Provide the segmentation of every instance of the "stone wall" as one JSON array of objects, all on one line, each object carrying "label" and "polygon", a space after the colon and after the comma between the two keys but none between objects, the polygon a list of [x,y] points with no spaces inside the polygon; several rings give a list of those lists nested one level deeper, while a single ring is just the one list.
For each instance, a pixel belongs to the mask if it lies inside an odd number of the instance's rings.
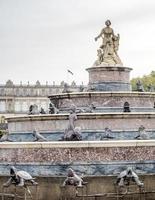
[{"label": "stone wall", "polygon": [[[78,198],[75,198],[75,191],[73,188],[67,192],[61,187],[67,173],[68,168],[72,167],[79,175],[84,174],[84,181],[89,182],[83,190],[83,194],[88,195],[110,193],[115,193],[116,189],[114,184],[119,173],[127,167],[130,166],[134,169],[144,183],[145,191],[150,192],[155,191],[155,141],[153,140],[139,141],[135,140],[133,141],[104,141],[74,142],[21,142],[15,142],[11,143],[5,142],[0,144],[0,186],[4,183],[9,175],[9,170],[12,165],[18,169],[27,171],[34,177],[36,177],[36,181],[39,183],[37,196],[39,200],[58,200],[63,196],[64,198],[66,193],[74,196],[74,199],[82,199]],[[155,193],[151,193],[146,195],[147,199],[151,200],[155,199]],[[36,192],[35,187],[30,187],[35,198]],[[7,192],[13,192],[14,188],[8,188]],[[79,194],[82,194],[82,188],[78,188]],[[17,193],[21,191],[23,189],[17,188]],[[134,191],[137,192],[137,187],[134,185]],[[94,200],[94,197],[84,199]],[[0,194],[2,191],[2,186],[0,189]],[[138,200],[140,196],[137,196],[136,200]]]},{"label": "stone wall", "polygon": [[131,68],[119,67],[90,67],[92,68],[88,68],[87,70],[89,73],[89,83],[95,83],[104,82],[102,81],[107,82],[118,82],[116,81],[120,82],[129,83],[130,79],[129,81],[130,76],[129,72],[131,71]]},{"label": "stone wall", "polygon": [[89,84],[90,90],[99,91],[129,91],[131,90],[130,81],[130,71],[133,69],[125,67],[110,66],[106,66],[102,67],[98,66],[99,67],[93,67],[86,69],[88,71],[89,75]]},{"label": "stone wall", "polygon": [[[155,122],[154,124],[155,117],[155,113],[150,113],[146,112],[136,113],[130,112],[132,113],[86,113],[78,114],[78,119],[75,123],[75,125],[81,127],[82,130],[103,130],[107,127],[111,129],[112,130],[121,130],[125,131],[128,130],[138,130],[138,128],[142,125],[147,129],[151,129],[155,130]],[[51,115],[39,115],[27,116],[17,117],[7,118],[9,131],[10,133],[14,133],[33,132],[35,128],[40,131],[44,132],[49,131],[64,131],[68,124],[68,115],[66,114],[53,114]]]},{"label": "stone wall", "polygon": [[77,171],[88,176],[93,175],[116,175],[123,170],[128,166],[132,166],[138,173],[142,174],[146,174],[155,173],[155,140],[140,140],[142,141],[135,140],[125,141],[121,140],[119,141],[93,141],[85,142],[87,141],[75,142],[25,142],[1,143],[0,150],[0,175],[8,175],[10,165],[15,165],[28,171],[35,176],[55,176],[64,175],[67,173],[67,169],[71,167]]},{"label": "stone wall", "polygon": [[144,108],[148,109],[150,108],[154,109],[155,97],[155,93],[149,92],[84,92],[80,93],[64,94],[55,95],[57,96],[51,95],[50,97],[51,101],[55,102],[59,109],[64,110],[72,104],[74,104],[79,108],[88,107],[92,102],[99,109],[110,108],[110,106],[114,110],[118,108],[123,108],[124,103],[127,102],[130,104],[131,110],[132,108],[134,109],[139,108],[139,111]]}]

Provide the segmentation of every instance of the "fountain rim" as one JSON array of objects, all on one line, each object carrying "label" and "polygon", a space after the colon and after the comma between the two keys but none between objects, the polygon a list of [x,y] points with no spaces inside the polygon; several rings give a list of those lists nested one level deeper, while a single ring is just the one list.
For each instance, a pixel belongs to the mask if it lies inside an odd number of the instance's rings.
[{"label": "fountain rim", "polygon": [[126,140],[124,143],[124,140],[103,141],[59,141],[41,142],[5,142],[1,143],[0,148],[1,149],[14,149],[19,148],[17,149],[23,148],[27,149],[32,148],[30,149],[37,148],[45,149],[50,148],[95,148],[102,148],[121,147],[144,147],[148,146],[153,147],[155,146],[155,140],[151,140]]},{"label": "fountain rim", "polygon": [[87,72],[92,71],[125,71],[129,72],[134,69],[131,69],[133,68],[121,66],[117,66],[109,65],[105,66],[99,65],[101,66],[93,67],[86,68],[86,71],[89,71]]},{"label": "fountain rim", "polygon": [[[97,113],[93,112],[95,113],[77,113],[78,119],[78,120],[93,119],[109,119],[107,118],[116,119],[122,119],[127,118],[125,119],[134,118],[150,118],[155,118],[155,112],[135,112],[119,112]],[[42,120],[40,121],[61,120],[68,120],[69,114],[70,113],[64,113],[66,114],[60,113],[62,114],[46,114],[30,115],[16,116],[10,117],[6,117],[7,122],[18,122],[31,121],[35,121]]]},{"label": "fountain rim", "polygon": [[50,99],[62,98],[65,99],[63,98],[79,97],[77,98],[82,97],[99,96],[107,97],[111,96],[109,97],[120,97],[118,96],[123,97],[123,96],[134,97],[155,97],[155,92],[146,92],[130,91],[93,91],[89,92],[75,92],[65,93],[53,94],[47,97]]}]

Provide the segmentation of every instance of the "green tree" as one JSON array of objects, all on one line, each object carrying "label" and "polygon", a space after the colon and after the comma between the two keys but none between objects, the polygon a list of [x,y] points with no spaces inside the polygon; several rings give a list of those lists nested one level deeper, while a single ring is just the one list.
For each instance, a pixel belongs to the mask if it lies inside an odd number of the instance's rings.
[{"label": "green tree", "polygon": [[135,91],[137,90],[137,86],[136,84],[139,79],[143,85],[145,91],[150,91],[152,89],[154,92],[155,90],[155,71],[152,71],[149,75],[145,75],[142,77],[138,77],[134,78],[131,80],[132,90]]}]

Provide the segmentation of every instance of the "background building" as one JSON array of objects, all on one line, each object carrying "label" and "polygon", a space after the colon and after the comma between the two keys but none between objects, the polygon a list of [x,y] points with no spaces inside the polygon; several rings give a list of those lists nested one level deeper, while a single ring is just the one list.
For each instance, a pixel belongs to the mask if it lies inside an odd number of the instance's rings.
[{"label": "background building", "polygon": [[[55,85],[54,81],[53,84],[49,85],[47,81],[45,85],[40,84],[39,80],[33,85],[29,84],[29,82],[26,84],[22,84],[22,81],[19,85],[15,84],[10,80],[8,80],[5,85],[0,85],[0,115],[3,119],[3,116],[11,116],[16,115],[27,114],[29,110],[30,105],[36,104],[38,107],[40,111],[41,107],[48,113],[49,101],[48,96],[52,94],[62,93],[65,89],[66,91],[65,83],[63,80],[60,85]],[[67,86],[67,89],[69,89],[69,91],[73,91],[75,92],[80,90],[80,86],[77,86],[75,82],[73,80],[72,84]]]}]

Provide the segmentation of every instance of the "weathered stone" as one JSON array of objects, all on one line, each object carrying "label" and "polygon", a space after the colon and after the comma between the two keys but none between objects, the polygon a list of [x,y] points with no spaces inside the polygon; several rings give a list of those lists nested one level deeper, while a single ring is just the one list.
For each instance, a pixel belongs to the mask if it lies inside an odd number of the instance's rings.
[{"label": "weathered stone", "polygon": [[[136,113],[131,112],[127,113],[120,112],[120,113],[115,112],[113,113],[81,113],[77,114],[79,120],[75,122],[77,127],[81,127],[81,130],[103,130],[107,127],[108,127],[112,130],[125,130],[123,131],[129,130],[133,130],[138,129],[141,124],[147,128],[145,129],[155,129],[155,122],[154,124],[155,117],[155,113],[141,112],[142,113],[134,112]],[[66,114],[61,114],[57,115],[52,114],[54,115],[39,115],[41,116],[36,115],[20,117],[9,118],[7,119],[9,123],[8,125],[9,133],[16,133],[33,132],[34,128],[41,132],[44,130],[45,131],[64,131],[68,124],[68,115]]]},{"label": "weathered stone", "polygon": [[[89,75],[89,87],[94,87],[94,91],[130,91],[131,89],[129,78],[130,72],[133,69],[124,67],[109,66],[105,66],[99,65],[101,66],[88,68],[86,70],[88,71]],[[88,89],[89,91],[89,88]]]}]

